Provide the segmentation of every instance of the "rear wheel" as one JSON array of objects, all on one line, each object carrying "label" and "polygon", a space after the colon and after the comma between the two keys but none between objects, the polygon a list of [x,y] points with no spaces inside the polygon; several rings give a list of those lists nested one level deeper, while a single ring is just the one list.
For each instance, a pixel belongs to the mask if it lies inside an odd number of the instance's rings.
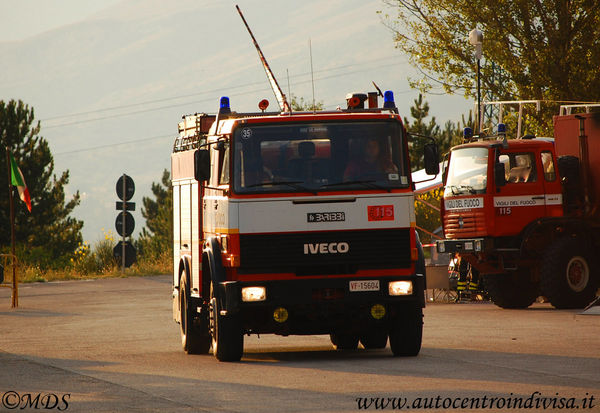
[{"label": "rear wheel", "polygon": [[205,313],[201,314],[197,317],[190,305],[190,296],[185,274],[183,274],[180,279],[179,298],[180,324],[180,331],[182,346],[186,353],[191,354],[206,354],[210,351],[211,341],[208,326],[208,318]]},{"label": "rear wheel", "polygon": [[544,255],[541,271],[541,285],[543,294],[547,297],[553,306],[560,309],[582,308],[589,304],[594,298],[600,282],[597,272],[596,261],[591,250],[582,240],[564,237],[557,240],[549,247]]},{"label": "rear wheel", "polygon": [[222,314],[223,308],[221,308],[220,301],[215,294],[214,289],[211,284],[210,317],[210,328],[212,339],[212,343],[213,353],[219,361],[239,361],[243,353],[243,332],[240,320],[237,315],[227,314]]},{"label": "rear wheel", "polygon": [[359,338],[356,334],[344,333],[330,333],[330,339],[335,349],[340,350],[355,350],[358,346]]},{"label": "rear wheel", "polygon": [[423,317],[422,308],[417,304],[409,304],[401,308],[397,316],[393,319],[389,334],[390,347],[394,356],[412,357],[418,355],[421,348],[423,324]]},{"label": "rear wheel", "polygon": [[485,276],[485,285],[489,296],[493,303],[502,308],[509,309],[521,309],[526,308],[533,304],[539,295],[539,286],[537,282],[532,281],[528,272],[524,270],[503,274],[494,274]]},{"label": "rear wheel", "polygon": [[366,332],[360,336],[360,342],[365,349],[381,349],[385,348],[387,344],[388,336],[387,331],[383,329],[373,329]]}]

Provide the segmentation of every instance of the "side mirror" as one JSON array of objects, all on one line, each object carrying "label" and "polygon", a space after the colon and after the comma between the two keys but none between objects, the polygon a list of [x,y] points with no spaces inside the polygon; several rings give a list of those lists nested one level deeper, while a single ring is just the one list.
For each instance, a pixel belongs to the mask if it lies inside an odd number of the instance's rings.
[{"label": "side mirror", "polygon": [[200,182],[206,181],[210,179],[211,166],[210,163],[210,154],[209,150],[202,149],[198,149],[194,154],[194,175],[196,180]]},{"label": "side mirror", "polygon": [[496,162],[494,166],[494,177],[495,185],[498,189],[499,188],[506,185],[506,181],[505,168],[504,164],[500,162]]},{"label": "side mirror", "polygon": [[428,175],[435,175],[439,174],[440,170],[439,165],[439,153],[437,144],[433,143],[429,143],[424,145],[424,156],[425,170]]},{"label": "side mirror", "polygon": [[218,141],[216,145],[216,150],[220,152],[224,151],[225,149],[225,143],[222,141]]}]

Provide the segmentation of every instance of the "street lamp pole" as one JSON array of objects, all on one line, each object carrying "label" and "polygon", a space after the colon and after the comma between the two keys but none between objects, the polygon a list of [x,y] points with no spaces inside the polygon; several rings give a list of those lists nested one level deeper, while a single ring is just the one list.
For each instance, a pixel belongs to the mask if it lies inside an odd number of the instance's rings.
[{"label": "street lamp pole", "polygon": [[474,46],[474,51],[475,57],[477,61],[477,130],[480,134],[483,123],[481,105],[481,81],[480,77],[481,65],[481,59],[483,55],[482,49],[483,39],[483,32],[477,29],[473,29],[469,34],[469,41],[472,46]]}]

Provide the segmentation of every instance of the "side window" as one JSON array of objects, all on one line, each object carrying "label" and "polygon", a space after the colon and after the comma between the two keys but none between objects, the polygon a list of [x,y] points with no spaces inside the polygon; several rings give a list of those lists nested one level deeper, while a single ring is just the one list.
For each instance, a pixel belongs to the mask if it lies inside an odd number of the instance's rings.
[{"label": "side window", "polygon": [[549,182],[554,181],[556,178],[555,166],[554,163],[552,153],[548,151],[541,152],[541,158],[544,174],[545,180]]},{"label": "side window", "polygon": [[219,166],[220,170],[219,179],[219,185],[224,185],[230,183],[230,154],[229,145],[226,145],[225,149],[219,153]]},{"label": "side window", "polygon": [[507,183],[529,183],[537,181],[537,174],[535,164],[535,159],[533,153],[510,153],[508,154],[503,154],[499,156],[499,162],[503,163],[505,168],[505,175]]}]

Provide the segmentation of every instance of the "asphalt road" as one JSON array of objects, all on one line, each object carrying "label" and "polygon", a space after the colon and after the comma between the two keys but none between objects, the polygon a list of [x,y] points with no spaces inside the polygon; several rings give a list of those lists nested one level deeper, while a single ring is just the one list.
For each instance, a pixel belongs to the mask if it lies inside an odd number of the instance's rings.
[{"label": "asphalt road", "polygon": [[[426,308],[423,350],[417,358],[392,358],[390,350],[339,352],[333,350],[326,336],[292,337],[263,336],[246,338],[244,358],[238,363],[220,363],[212,356],[187,356],[180,348],[178,327],[171,319],[170,277],[154,277],[61,282],[22,285],[19,309],[9,310],[9,289],[0,289],[0,401],[14,404],[16,391],[20,396],[40,394],[49,406],[58,398],[57,407],[76,412],[203,412],[293,412],[358,411],[357,398],[386,398],[406,397],[409,403],[439,396],[442,403],[445,398],[491,398],[521,397],[525,400],[537,391],[544,396],[572,398],[581,407],[583,397],[595,397],[591,411],[600,411],[600,316],[580,315],[575,311],[556,311],[546,304],[538,304],[527,310],[502,310],[490,304],[431,304]],[[0,403],[0,412],[10,411]]]}]

